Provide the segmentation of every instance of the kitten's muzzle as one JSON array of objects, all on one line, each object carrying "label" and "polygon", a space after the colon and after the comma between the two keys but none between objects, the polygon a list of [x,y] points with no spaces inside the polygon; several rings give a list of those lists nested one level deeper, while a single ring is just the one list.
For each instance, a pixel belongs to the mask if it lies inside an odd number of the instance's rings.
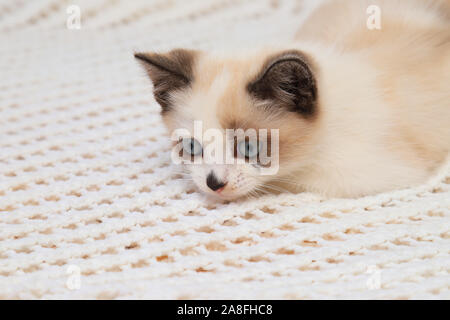
[{"label": "kitten's muzzle", "polygon": [[211,171],[207,176],[206,183],[209,188],[214,191],[218,191],[218,192],[228,183],[219,180],[215,175],[213,171]]}]

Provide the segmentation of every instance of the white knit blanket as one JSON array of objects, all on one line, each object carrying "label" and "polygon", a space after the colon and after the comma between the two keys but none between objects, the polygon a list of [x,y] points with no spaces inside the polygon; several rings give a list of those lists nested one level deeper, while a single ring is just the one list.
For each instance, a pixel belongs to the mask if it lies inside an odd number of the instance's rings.
[{"label": "white knit blanket", "polygon": [[[355,200],[325,199],[309,194],[272,196],[230,203],[215,203],[198,193],[189,182],[177,179],[170,161],[170,143],[159,114],[159,107],[152,97],[150,83],[132,56],[135,50],[162,50],[176,47],[215,48],[223,45],[250,46],[256,43],[289,39],[312,6],[300,1],[224,0],[86,1],[19,1],[1,0],[0,8],[0,298],[58,299],[63,298],[192,298],[196,299],[233,298],[345,298],[450,299],[450,165],[445,166],[438,175],[422,186]],[[81,29],[68,30],[66,26],[68,4],[78,4],[81,11]]]}]

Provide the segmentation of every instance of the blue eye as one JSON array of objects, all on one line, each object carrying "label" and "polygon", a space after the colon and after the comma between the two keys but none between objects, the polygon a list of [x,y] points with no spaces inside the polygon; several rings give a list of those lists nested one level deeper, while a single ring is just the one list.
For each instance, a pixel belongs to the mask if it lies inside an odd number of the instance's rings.
[{"label": "blue eye", "polygon": [[253,158],[257,156],[259,152],[260,146],[256,141],[240,141],[237,146],[237,149],[240,155],[245,157],[248,158]]},{"label": "blue eye", "polygon": [[196,139],[192,138],[184,138],[182,141],[183,150],[188,154],[195,156],[200,155],[202,152],[202,147],[201,145]]}]

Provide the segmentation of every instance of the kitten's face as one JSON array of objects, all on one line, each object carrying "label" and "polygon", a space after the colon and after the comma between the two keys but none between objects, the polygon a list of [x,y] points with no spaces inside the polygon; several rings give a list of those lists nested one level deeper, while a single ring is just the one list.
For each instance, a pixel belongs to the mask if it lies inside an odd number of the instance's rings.
[{"label": "kitten's face", "polygon": [[155,98],[161,106],[163,119],[172,136],[174,148],[173,155],[179,155],[185,162],[184,167],[194,182],[203,192],[227,199],[232,199],[247,195],[255,195],[261,192],[278,192],[299,187],[289,182],[294,180],[288,176],[309,163],[314,129],[317,117],[317,94],[316,81],[307,58],[302,53],[295,51],[260,53],[234,58],[220,57],[201,52],[177,49],[165,54],[135,54],[140,59],[153,82]]}]

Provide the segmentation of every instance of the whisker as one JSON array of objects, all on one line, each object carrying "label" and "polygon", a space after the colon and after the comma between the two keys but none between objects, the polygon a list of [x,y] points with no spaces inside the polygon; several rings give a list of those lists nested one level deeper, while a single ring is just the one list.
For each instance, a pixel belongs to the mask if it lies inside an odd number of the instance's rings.
[{"label": "whisker", "polygon": [[286,189],[285,189],[281,187],[269,184],[265,184],[264,186],[263,184],[263,188],[271,189],[272,190],[282,193],[292,193]]}]

